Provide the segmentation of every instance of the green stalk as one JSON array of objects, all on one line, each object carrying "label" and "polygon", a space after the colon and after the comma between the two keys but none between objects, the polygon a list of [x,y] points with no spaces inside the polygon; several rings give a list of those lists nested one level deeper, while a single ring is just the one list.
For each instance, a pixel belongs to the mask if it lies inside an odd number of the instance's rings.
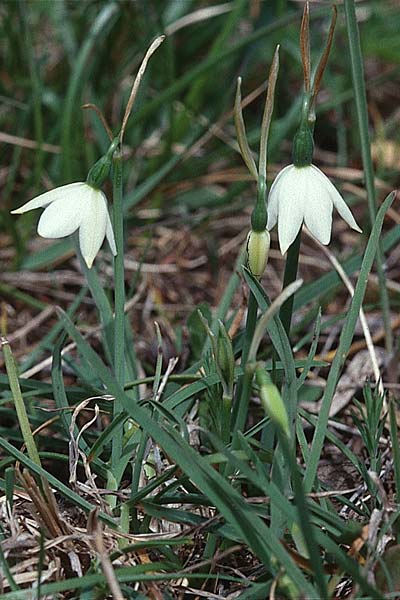
[{"label": "green stalk", "polygon": [[250,292],[245,330],[241,359],[241,366],[244,372],[242,379],[238,383],[233,412],[233,432],[239,431],[243,431],[247,417],[248,407],[251,390],[253,375],[246,372],[246,366],[249,352],[255,329],[257,320],[257,311],[258,307],[256,299],[252,292]]},{"label": "green stalk", "polygon": [[326,582],[326,578],[323,569],[320,552],[319,548],[316,541],[313,527],[311,521],[310,514],[303,484],[296,461],[296,455],[289,439],[279,427],[279,441],[285,462],[289,469],[291,476],[297,511],[299,516],[298,525],[303,537],[304,542],[307,548],[316,583],[320,592],[320,598],[329,598]]},{"label": "green stalk", "polygon": [[[139,489],[140,477],[143,465],[148,436],[146,432],[142,430],[140,436],[140,440],[137,446],[135,458],[131,483],[131,498],[133,498],[137,493]],[[140,533],[140,522],[138,519],[138,510],[134,504],[130,512],[132,520],[132,527],[134,533]]]},{"label": "green stalk", "polygon": [[19,383],[16,366],[8,340],[2,336],[0,338],[0,342],[4,355],[6,369],[13,398],[18,420],[23,438],[29,458],[41,468],[41,462],[31,430],[24,402]]},{"label": "green stalk", "polygon": [[[367,195],[370,221],[372,227],[376,218],[377,208],[376,191],[374,181],[374,171],[372,163],[368,125],[368,110],[359,32],[356,17],[354,0],[345,0],[344,4],[349,45],[353,84],[359,130],[361,151]],[[384,256],[381,243],[379,243],[376,258],[376,263],[379,282],[380,297],[385,333],[385,342],[386,350],[390,353],[393,349],[393,339],[391,327],[389,298],[383,266]]]},{"label": "green stalk", "polygon": [[222,409],[221,413],[222,417],[221,430],[221,437],[224,444],[228,445],[230,441],[230,422],[232,402],[232,397],[224,394],[222,400]]},{"label": "green stalk", "polygon": [[[123,389],[125,382],[124,330],[125,320],[125,315],[124,311],[125,301],[124,260],[123,212],[122,201],[122,155],[118,149],[114,155],[113,168],[113,201],[114,231],[117,253],[114,259],[114,283],[115,287],[114,320],[114,371],[116,380]],[[122,453],[122,432],[120,429],[113,438],[112,446],[111,465],[112,471],[114,472]],[[122,407],[119,402],[115,399],[113,414],[114,418],[122,411]]]},{"label": "green stalk", "polygon": [[[301,229],[300,229],[293,244],[288,249],[284,274],[283,289],[284,289],[295,281],[297,277],[301,236]],[[294,295],[291,295],[281,308],[280,313],[280,318],[286,333],[289,338],[292,317],[293,309]]]}]

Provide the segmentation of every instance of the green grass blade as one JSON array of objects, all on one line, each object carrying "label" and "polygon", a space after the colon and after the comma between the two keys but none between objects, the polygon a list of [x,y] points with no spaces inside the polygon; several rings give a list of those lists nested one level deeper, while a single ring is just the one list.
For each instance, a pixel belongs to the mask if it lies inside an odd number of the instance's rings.
[{"label": "green grass blade", "polygon": [[[344,0],[344,6],[346,19],[355,101],[359,130],[361,151],[371,227],[375,221],[377,208],[374,171],[372,162],[371,147],[369,135],[369,119],[360,40],[354,0]],[[393,339],[391,325],[389,296],[386,284],[386,279],[383,266],[384,256],[380,240],[376,253],[376,262],[379,281],[379,289],[385,333],[386,348],[389,353],[393,350]]]},{"label": "green grass blade", "polygon": [[351,344],[367,284],[369,276],[378,246],[384,218],[395,197],[395,193],[391,192],[387,197],[378,212],[364,255],[358,280],[347,317],[341,333],[338,347],[329,373],[317,424],[312,443],[309,461],[307,465],[305,480],[305,488],[307,492],[312,489],[325,436],[329,417],[329,412],[339,376]]},{"label": "green grass blade", "polygon": [[41,463],[33,435],[31,429],[26,410],[18,379],[17,370],[16,366],[10,346],[6,338],[0,336],[0,345],[3,351],[6,367],[7,375],[9,379],[10,388],[12,393],[14,404],[17,414],[19,426],[20,426],[23,439],[30,459],[40,467]]}]

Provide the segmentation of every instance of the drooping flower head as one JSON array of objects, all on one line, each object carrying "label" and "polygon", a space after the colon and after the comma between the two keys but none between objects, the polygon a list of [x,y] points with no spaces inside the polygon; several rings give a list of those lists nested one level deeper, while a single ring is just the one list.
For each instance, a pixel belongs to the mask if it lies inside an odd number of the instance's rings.
[{"label": "drooping flower head", "polygon": [[86,182],[75,182],[56,188],[36,197],[17,209],[13,210],[11,214],[21,214],[37,208],[45,208],[38,222],[38,233],[41,237],[54,239],[69,236],[78,230],[79,236],[79,244],[82,255],[89,269],[90,268],[106,236],[113,256],[117,253],[112,225],[108,211],[106,195],[101,191],[100,187],[110,172],[112,156],[116,145],[111,144],[109,151],[91,168]]},{"label": "drooping flower head", "polygon": [[303,223],[317,240],[324,245],[329,244],[331,236],[333,206],[352,229],[361,232],[350,210],[341,195],[325,174],[313,164],[302,166],[291,164],[282,169],[274,181],[269,192],[267,229],[271,230],[278,222],[278,236],[281,253],[284,255],[294,241]]},{"label": "drooping flower head", "polygon": [[308,1],[305,6],[301,28],[300,43],[304,76],[304,93],[300,126],[293,140],[293,164],[286,166],[277,176],[270,189],[267,207],[268,218],[267,227],[270,231],[278,222],[278,235],[281,252],[285,254],[296,238],[304,222],[312,235],[325,246],[330,242],[332,225],[333,206],[352,229],[362,232],[340,193],[322,171],[312,164],[314,146],[313,135],[315,120],[315,112],[314,105],[331,46],[336,19],[336,10],[334,9],[332,21],[325,50],[318,65],[312,87],[310,79],[309,20]]}]

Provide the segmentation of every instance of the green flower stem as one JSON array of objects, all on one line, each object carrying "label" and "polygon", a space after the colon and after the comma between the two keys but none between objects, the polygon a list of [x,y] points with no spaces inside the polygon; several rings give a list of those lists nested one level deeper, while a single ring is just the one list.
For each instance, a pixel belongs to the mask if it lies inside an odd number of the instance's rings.
[{"label": "green flower stem", "polygon": [[0,335],[0,344],[3,351],[7,373],[19,424],[29,458],[41,468],[41,462],[31,430],[25,406],[18,379],[16,366],[8,340],[4,337]]},{"label": "green flower stem", "polygon": [[227,395],[223,395],[222,402],[222,414],[221,433],[221,437],[224,444],[228,445],[230,441],[230,424],[232,401],[232,397]]},{"label": "green flower stem", "polygon": [[310,514],[304,489],[302,480],[296,460],[296,454],[293,450],[293,445],[288,437],[278,428],[278,437],[284,460],[291,475],[297,510],[299,515],[298,526],[300,530],[310,558],[310,562],[313,568],[315,580],[320,593],[320,598],[328,598],[327,584],[322,564],[320,551],[315,538],[314,527],[311,522]]},{"label": "green flower stem", "polygon": [[[287,254],[283,285],[283,289],[295,281],[297,277],[301,236],[301,228],[295,240],[288,250]],[[293,309],[294,295],[291,295],[281,308],[280,315],[281,320],[286,333],[289,337],[291,324]]]},{"label": "green flower stem", "polygon": [[[354,0],[345,0],[344,4],[348,36],[354,92],[360,139],[361,151],[367,195],[370,220],[372,227],[376,219],[377,207],[376,193],[374,181],[374,172],[372,163],[368,125],[368,112],[361,50],[359,32],[356,17]],[[380,297],[385,333],[385,344],[388,352],[393,351],[393,338],[390,319],[390,305],[385,275],[383,267],[384,255],[380,242],[376,256],[376,262],[379,281]]]},{"label": "green flower stem", "polygon": [[[137,447],[131,482],[131,499],[138,493],[140,482],[140,476],[142,471],[148,438],[148,434],[142,430],[140,434],[140,440]],[[132,530],[135,534],[140,532],[140,522],[138,519],[138,511],[135,504],[130,510],[130,514],[132,521]]]},{"label": "green flower stem", "polygon": [[[113,187],[113,201],[114,231],[117,253],[114,259],[114,282],[115,288],[114,321],[114,369],[115,377],[119,385],[123,387],[125,383],[124,328],[125,322],[125,315],[124,311],[125,301],[124,256],[123,221],[122,192],[122,156],[118,149],[114,156]],[[122,453],[122,432],[120,428],[113,437],[111,460],[111,467],[114,472]],[[122,407],[116,399],[114,402],[114,418],[122,411]]]},{"label": "green flower stem", "polygon": [[232,431],[243,431],[246,422],[253,375],[246,372],[246,367],[248,356],[256,325],[257,319],[257,302],[252,292],[250,292],[248,309],[241,359],[241,366],[244,372],[242,379],[238,383],[234,405],[233,418],[234,425]]}]

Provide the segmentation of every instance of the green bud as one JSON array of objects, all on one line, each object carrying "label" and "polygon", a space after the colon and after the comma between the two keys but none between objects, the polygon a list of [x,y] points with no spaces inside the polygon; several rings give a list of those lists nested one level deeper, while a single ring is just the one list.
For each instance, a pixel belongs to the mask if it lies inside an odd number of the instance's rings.
[{"label": "green bud", "polygon": [[247,239],[247,258],[248,266],[251,272],[255,277],[259,278],[263,275],[267,263],[270,244],[270,236],[268,230],[264,229],[262,232],[251,230]]},{"label": "green bud", "polygon": [[288,436],[290,435],[289,423],[286,409],[279,391],[272,381],[268,373],[261,367],[256,368],[256,380],[260,390],[260,398],[263,408],[272,421]]},{"label": "green bud", "polygon": [[293,164],[297,167],[302,167],[306,166],[311,165],[313,156],[314,144],[312,134],[309,127],[306,125],[301,125],[294,138],[293,145]]},{"label": "green bud", "polygon": [[234,381],[234,357],[231,340],[222,322],[223,321],[218,321],[218,332],[217,336],[211,331],[208,322],[199,309],[198,308],[197,312],[210,340],[216,364],[217,371],[221,379],[221,383],[223,390],[223,394],[228,398],[232,398]]},{"label": "green bud", "polygon": [[278,589],[285,593],[285,598],[286,596],[291,600],[297,600],[300,596],[300,592],[298,588],[289,576],[284,572],[282,572],[281,565],[277,558],[273,554],[270,559],[272,568],[278,572],[280,572],[278,579]]},{"label": "green bud", "polygon": [[87,184],[96,189],[100,189],[108,177],[110,173],[112,167],[113,161],[113,155],[118,146],[118,138],[114,138],[110,145],[110,146],[105,155],[100,158],[92,167],[89,172],[86,179]]}]

